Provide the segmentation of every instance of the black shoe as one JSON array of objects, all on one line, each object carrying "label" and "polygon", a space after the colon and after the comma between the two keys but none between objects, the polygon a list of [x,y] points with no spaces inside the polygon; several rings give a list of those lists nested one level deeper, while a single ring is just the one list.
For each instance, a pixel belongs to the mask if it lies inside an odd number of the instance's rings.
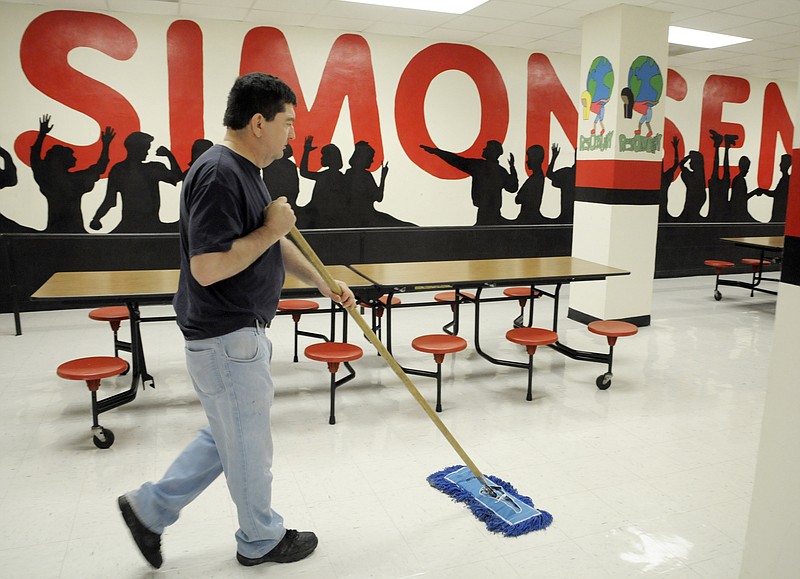
[{"label": "black shoe", "polygon": [[299,532],[295,530],[287,530],[285,535],[281,541],[271,550],[266,554],[259,558],[251,558],[245,557],[237,552],[237,559],[240,564],[246,566],[252,566],[261,564],[266,562],[285,563],[298,561],[305,558],[313,552],[317,546],[318,542],[316,535],[312,532]]},{"label": "black shoe", "polygon": [[160,550],[161,535],[153,532],[146,528],[137,517],[126,497],[123,495],[118,498],[119,508],[135,542],[145,559],[155,568],[160,568],[163,562]]}]

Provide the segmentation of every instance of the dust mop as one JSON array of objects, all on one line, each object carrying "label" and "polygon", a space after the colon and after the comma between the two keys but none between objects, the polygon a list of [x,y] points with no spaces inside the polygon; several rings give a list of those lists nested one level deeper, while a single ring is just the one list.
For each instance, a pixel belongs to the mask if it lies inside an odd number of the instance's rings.
[{"label": "dust mop", "polygon": [[[484,521],[488,530],[510,536],[518,536],[529,532],[546,528],[552,521],[552,516],[545,511],[536,509],[529,497],[519,494],[512,485],[494,476],[484,476],[424,398],[399,364],[376,335],[355,307],[346,308],[349,314],[434,423],[466,465],[456,465],[430,475],[427,480],[435,488],[451,496],[454,501],[465,503],[479,520]],[[337,295],[341,294],[341,289],[297,228],[293,227],[289,235],[300,250],[322,277],[330,289]]]}]

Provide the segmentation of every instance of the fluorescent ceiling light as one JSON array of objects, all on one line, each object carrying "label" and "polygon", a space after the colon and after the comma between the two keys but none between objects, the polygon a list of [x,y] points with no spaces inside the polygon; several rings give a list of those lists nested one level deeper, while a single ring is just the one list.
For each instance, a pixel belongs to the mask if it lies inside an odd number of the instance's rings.
[{"label": "fluorescent ceiling light", "polygon": [[343,1],[408,9],[450,13],[455,14],[462,14],[472,9],[485,3],[488,0],[343,0]]},{"label": "fluorescent ceiling light", "polygon": [[752,39],[685,28],[670,25],[669,30],[668,42],[672,44],[677,44],[702,48],[717,48],[751,41]]}]

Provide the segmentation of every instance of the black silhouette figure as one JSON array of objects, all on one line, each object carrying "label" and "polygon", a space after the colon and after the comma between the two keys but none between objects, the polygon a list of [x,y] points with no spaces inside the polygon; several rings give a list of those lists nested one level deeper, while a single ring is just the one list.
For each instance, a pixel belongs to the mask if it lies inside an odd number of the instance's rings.
[{"label": "black silhouette figure", "polygon": [[[17,176],[17,169],[10,154],[0,146],[0,157],[3,161],[3,166],[0,172],[0,189],[14,186],[18,183]],[[35,230],[20,225],[0,213],[0,233],[35,233]]]},{"label": "black silhouette figure", "polygon": [[706,200],[706,184],[703,155],[698,151],[692,150],[680,161],[681,174],[681,178],[686,188],[686,194],[684,207],[678,219],[682,221],[693,222],[700,221],[701,217],[700,212]]},{"label": "black silhouette figure", "polygon": [[502,144],[495,140],[488,140],[480,159],[463,157],[454,153],[420,144],[422,149],[441,158],[442,160],[472,177],[471,197],[473,205],[478,208],[476,221],[475,225],[494,225],[508,223],[501,215],[502,195],[503,190],[513,193],[517,191],[519,186],[518,179],[514,163],[514,156],[510,152],[508,160],[509,166],[508,171],[499,164],[499,159],[503,152]]},{"label": "black silhouette figure", "polygon": [[515,199],[516,204],[520,205],[520,212],[516,220],[517,224],[530,224],[543,223],[545,219],[541,213],[541,206],[543,198],[545,181],[545,172],[543,166],[545,153],[542,145],[531,145],[526,152],[526,166],[532,172],[519,189]]},{"label": "black silhouette figure", "polygon": [[668,190],[675,177],[675,173],[680,164],[679,148],[680,139],[675,135],[671,141],[673,148],[673,164],[668,168],[664,170],[664,162],[666,158],[662,159],[662,170],[660,190],[659,209],[659,221],[665,221],[671,218],[668,212]]},{"label": "black silhouette figure", "polygon": [[733,179],[731,185],[731,195],[728,210],[728,218],[732,221],[739,222],[752,221],[754,220],[749,212],[748,205],[749,199],[758,194],[759,189],[749,193],[746,178],[749,171],[751,163],[747,156],[741,156],[738,163],[739,172]]},{"label": "black silhouette figure", "polygon": [[777,184],[773,190],[762,190],[761,192],[773,199],[773,206],[770,221],[775,222],[781,222],[786,220],[786,215],[788,203],[789,180],[790,176],[789,172],[792,162],[792,156],[789,154],[782,154],[779,166],[781,176]]},{"label": "black silhouette figure", "polygon": [[305,228],[320,228],[347,227],[347,220],[345,202],[344,175],[341,171],[343,164],[341,153],[338,147],[333,144],[327,144],[321,148],[321,165],[327,168],[316,172],[310,171],[308,167],[310,152],[317,149],[313,144],[313,135],[308,135],[305,142],[299,170],[302,177],[315,181],[310,202],[300,210],[298,217],[299,226]]},{"label": "black silhouette figure", "polygon": [[[708,194],[709,202],[708,219],[712,221],[723,221],[727,217],[728,199],[731,183],[729,157],[729,149],[738,140],[738,135],[722,135],[712,129],[709,132],[714,144],[714,163],[712,167],[712,173],[708,181]],[[719,150],[724,141],[724,155],[722,171],[720,176],[719,161]]]},{"label": "black silhouette figure", "polygon": [[101,221],[110,209],[116,205],[118,195],[122,196],[122,218],[112,233],[164,232],[177,231],[177,223],[162,223],[159,218],[160,202],[159,182],[164,182],[174,185],[181,180],[183,174],[173,154],[165,146],[159,146],[155,155],[166,157],[170,164],[169,168],[160,162],[145,162],[153,139],[151,135],[141,132],[133,132],[125,139],[124,144],[127,151],[126,158],[113,166],[109,172],[106,195],[90,223],[91,229],[98,230],[102,227]]},{"label": "black silhouette figure", "polygon": [[3,161],[3,166],[0,170],[0,189],[8,187],[12,187],[16,185],[18,181],[17,178],[17,170],[12,157],[4,148],[0,147],[0,157]]},{"label": "black silhouette figure", "polygon": [[186,171],[183,172],[181,180],[185,179],[188,172],[192,165],[202,154],[213,146],[213,142],[209,140],[205,139],[198,139],[193,142],[191,153],[191,159],[187,167]]},{"label": "black silhouette figure", "polygon": [[100,136],[102,147],[97,163],[85,169],[73,171],[76,161],[73,149],[62,145],[53,145],[42,158],[42,148],[45,137],[54,127],[50,123],[51,115],[45,115],[40,118],[39,135],[32,146],[30,163],[34,178],[48,202],[48,217],[45,231],[53,233],[85,233],[81,208],[81,199],[84,194],[92,190],[109,163],[109,145],[116,134],[111,127],[106,127]]},{"label": "black silhouette figure", "polygon": [[293,154],[293,150],[290,144],[287,144],[284,149],[284,153],[282,158],[273,162],[262,170],[262,177],[272,198],[276,198],[282,196],[286,197],[293,209],[297,209],[297,199],[299,195],[299,179],[297,166],[292,159]]},{"label": "black silhouette figure", "polygon": [[350,213],[351,225],[357,227],[370,225],[369,216],[373,209],[373,203],[382,201],[384,196],[385,179],[388,173],[388,163],[384,163],[381,168],[380,183],[376,184],[372,175],[368,170],[374,159],[374,149],[366,141],[360,141],[355,144],[354,151],[349,160],[350,168],[344,173],[344,181],[347,198],[346,206]]},{"label": "black silhouette figure", "polygon": [[575,187],[576,177],[575,162],[573,165],[554,170],[556,160],[560,153],[560,147],[554,142],[551,147],[551,157],[546,176],[551,182],[553,186],[559,189],[561,194],[560,201],[560,213],[555,221],[559,223],[572,223],[574,218]]}]

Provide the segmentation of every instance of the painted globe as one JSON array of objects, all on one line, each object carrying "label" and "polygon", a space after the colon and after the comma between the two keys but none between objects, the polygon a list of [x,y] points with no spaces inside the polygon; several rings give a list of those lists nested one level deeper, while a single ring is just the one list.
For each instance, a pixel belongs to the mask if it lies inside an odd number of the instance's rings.
[{"label": "painted globe", "polygon": [[609,99],[614,85],[614,74],[612,66],[608,59],[602,56],[598,56],[592,62],[587,77],[587,91],[591,96],[591,101],[596,102]]},{"label": "painted globe", "polygon": [[634,103],[638,103],[649,102],[653,104],[659,101],[662,94],[664,82],[659,66],[654,59],[648,56],[639,56],[633,62],[630,67],[628,75],[628,85],[632,92],[634,99]]}]

